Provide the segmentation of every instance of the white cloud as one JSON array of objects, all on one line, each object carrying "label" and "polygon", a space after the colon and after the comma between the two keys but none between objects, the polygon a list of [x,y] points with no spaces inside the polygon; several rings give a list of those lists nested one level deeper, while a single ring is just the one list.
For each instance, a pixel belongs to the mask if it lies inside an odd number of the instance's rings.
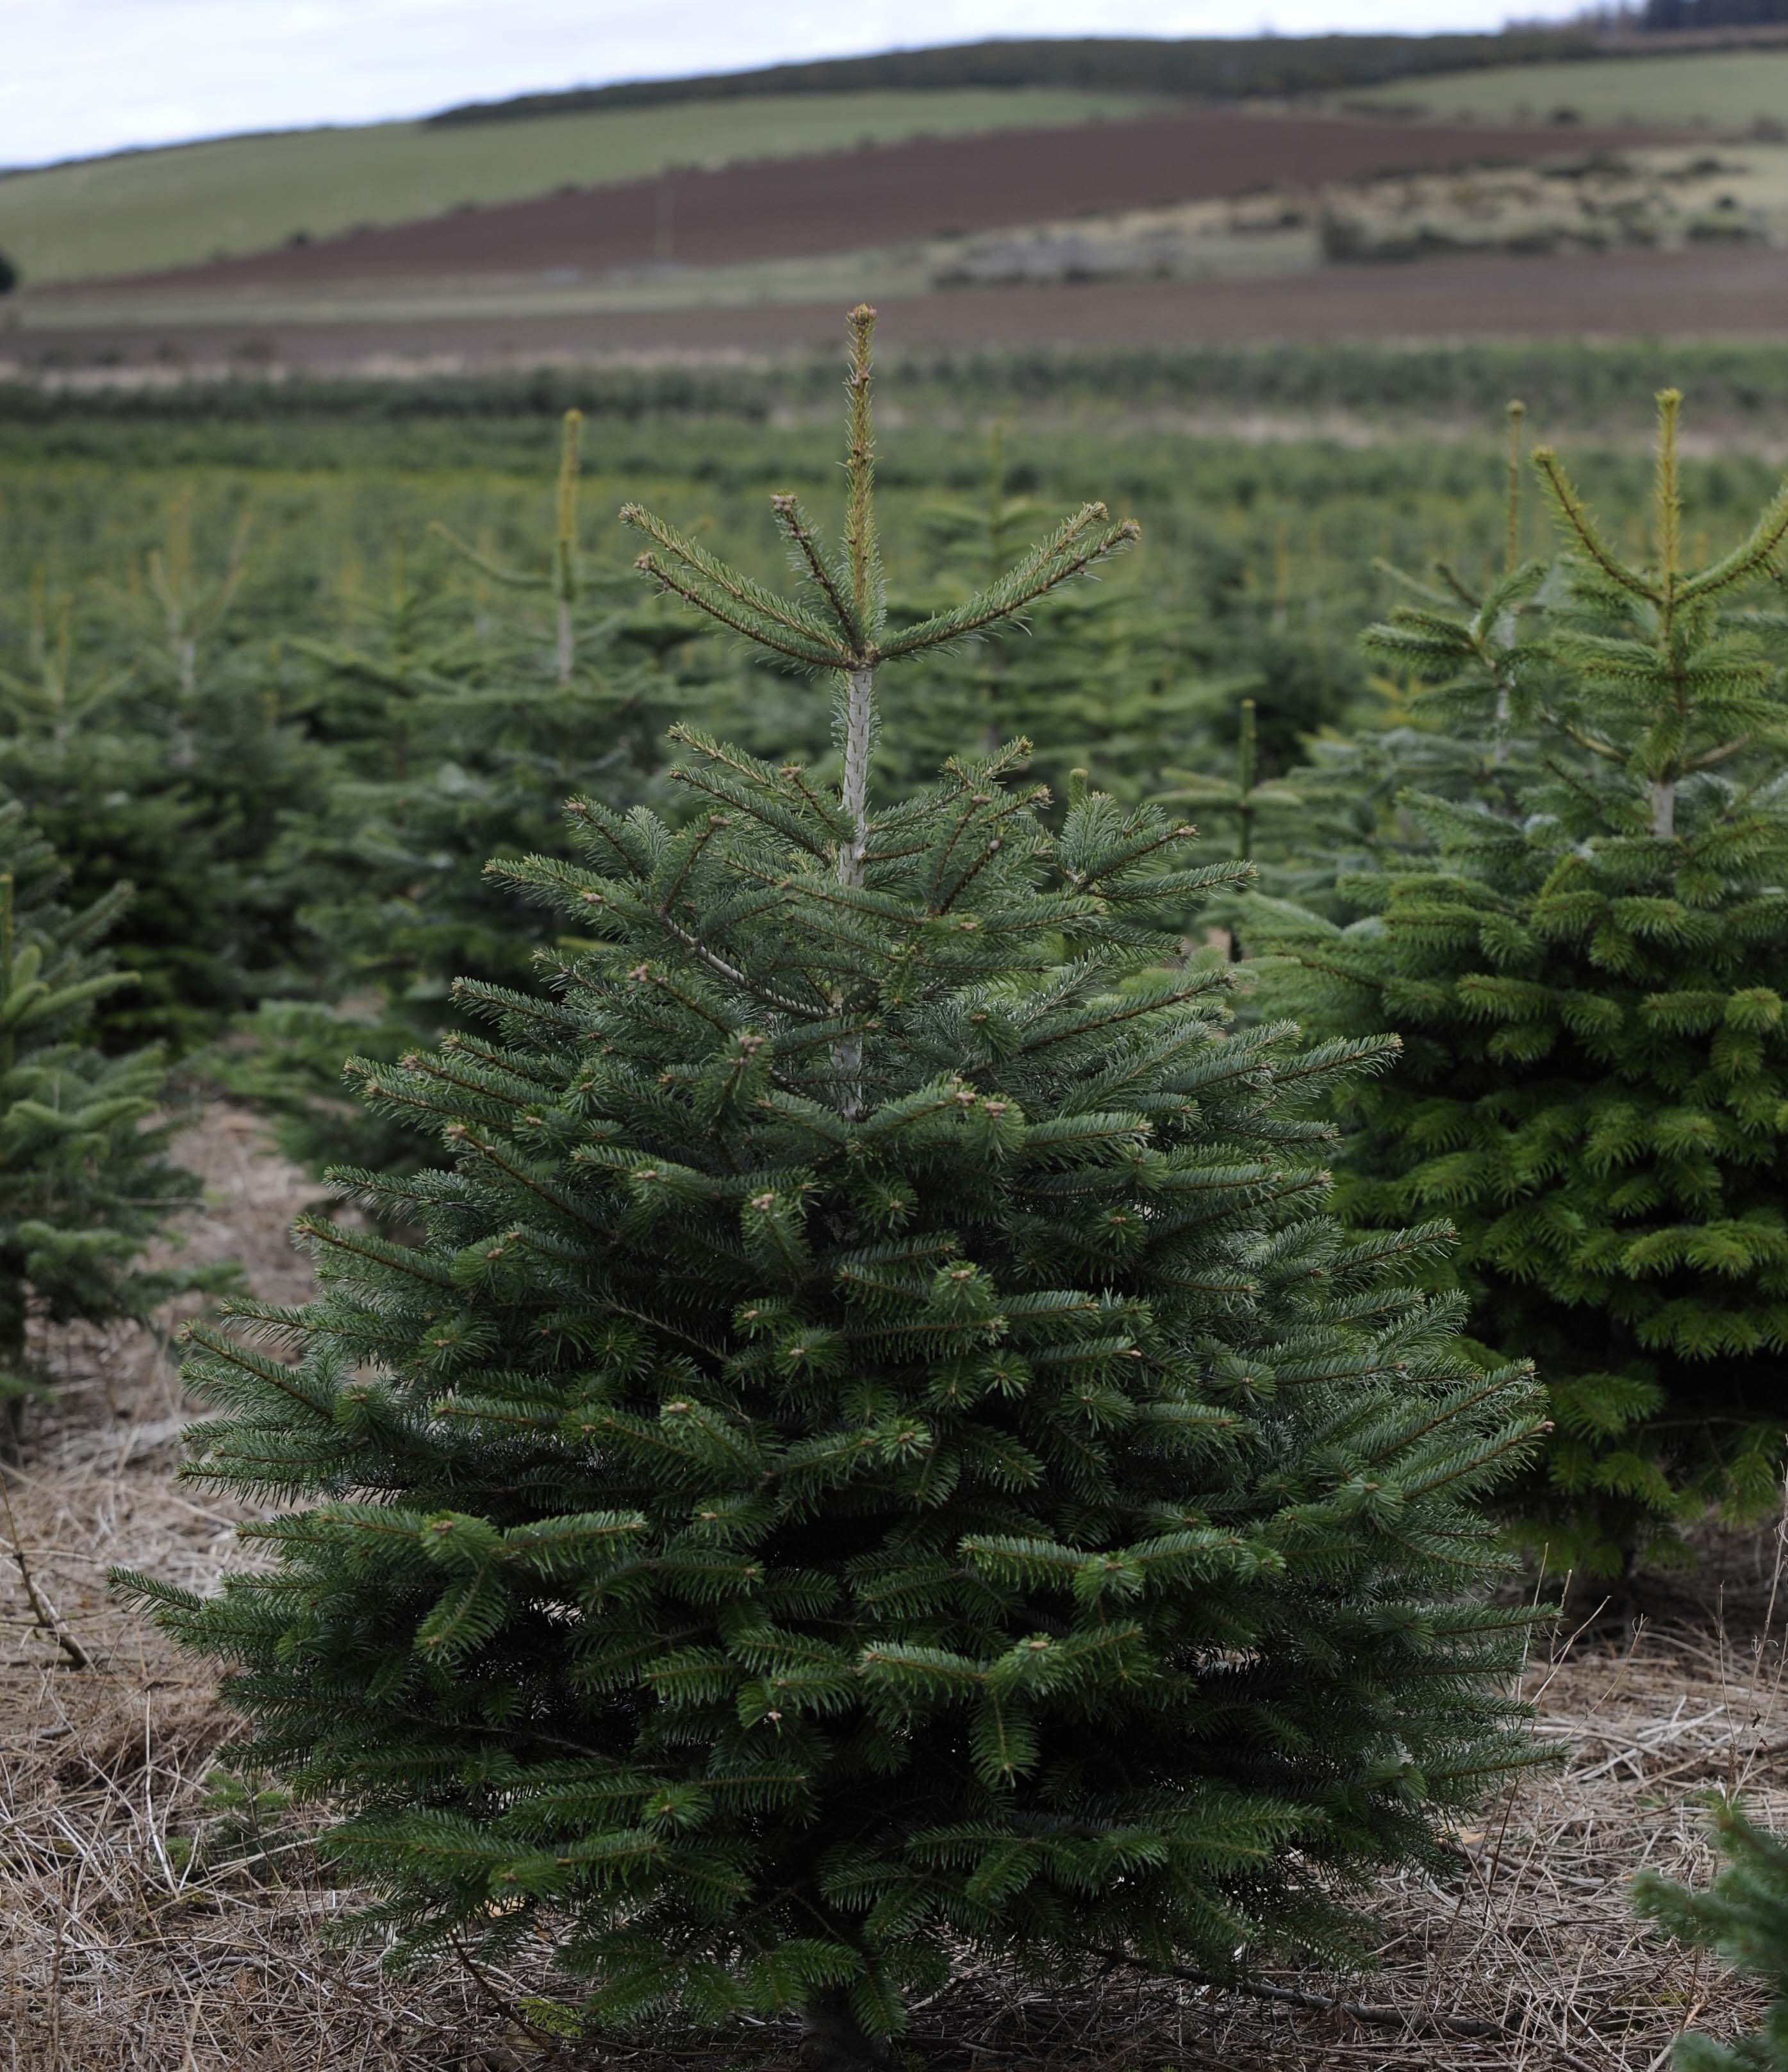
[{"label": "white cloud", "polygon": [[[458,101],[626,78],[741,68],[771,62],[1004,35],[1254,35],[1267,23],[1280,33],[1497,27],[1511,0],[864,0],[846,16],[820,0],[782,0],[775,12],[708,0],[591,6],[575,0],[0,0],[0,166],[30,164],[134,145],[255,130],[416,115]],[[1578,0],[1513,0],[1521,15],[1573,13]]]}]

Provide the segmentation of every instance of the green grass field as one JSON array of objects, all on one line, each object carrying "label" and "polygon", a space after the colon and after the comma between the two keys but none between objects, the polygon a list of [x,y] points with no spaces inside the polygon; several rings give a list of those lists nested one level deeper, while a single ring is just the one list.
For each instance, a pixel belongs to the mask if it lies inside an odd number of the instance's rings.
[{"label": "green grass field", "polygon": [[1402,82],[1372,95],[1373,100],[1420,107],[1436,116],[1466,114],[1487,120],[1545,116],[1568,106],[1589,123],[1705,124],[1720,130],[1742,130],[1759,118],[1788,119],[1788,49],[1756,49],[1494,68]]},{"label": "green grass field", "polygon": [[586,185],[649,175],[672,165],[705,165],[846,148],[858,143],[1129,117],[1151,105],[1145,97],[1113,92],[1021,89],[840,93],[686,104],[435,129],[406,123],[244,137],[74,163],[0,179],[0,245],[29,282],[43,283],[199,262],[220,251],[239,254],[275,246],[298,231],[319,238],[360,224],[397,222],[446,211],[464,201],[491,204],[547,192],[562,183]]}]

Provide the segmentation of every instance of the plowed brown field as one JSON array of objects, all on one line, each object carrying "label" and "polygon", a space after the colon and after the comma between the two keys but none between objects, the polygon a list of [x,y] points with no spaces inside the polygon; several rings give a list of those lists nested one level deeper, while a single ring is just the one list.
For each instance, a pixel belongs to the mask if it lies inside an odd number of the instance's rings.
[{"label": "plowed brown field", "polygon": [[1212,107],[1132,121],[918,140],[897,146],[694,171],[454,213],[209,265],[140,277],[160,290],[177,286],[294,288],[330,281],[514,274],[568,266],[590,273],[667,256],[690,265],[808,257],[1172,203],[1477,163],[1523,162],[1657,140],[1650,132],[1409,124],[1264,114]]}]

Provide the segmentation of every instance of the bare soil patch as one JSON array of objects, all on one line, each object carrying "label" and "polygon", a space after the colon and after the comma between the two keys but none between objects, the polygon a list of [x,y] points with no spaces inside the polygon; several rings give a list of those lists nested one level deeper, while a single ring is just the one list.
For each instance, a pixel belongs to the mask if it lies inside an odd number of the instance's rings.
[{"label": "bare soil patch", "polygon": [[[228,289],[573,269],[589,274],[667,259],[697,265],[847,252],[1067,217],[1468,165],[1519,163],[1670,139],[1661,132],[1574,128],[1565,133],[1515,125],[1445,125],[1252,113],[1208,107],[1141,120],[917,140],[898,145],[676,173],[450,214],[205,265],[134,277],[143,287]],[[83,291],[74,283],[40,296]]]},{"label": "bare soil patch", "polygon": [[[15,1530],[39,1587],[93,1663],[76,1671],[34,1623],[9,1540],[0,1562],[0,2000],[6,2072],[514,2072],[537,2065],[573,2072],[793,2072],[792,2037],[771,2028],[670,2049],[648,2040],[545,2050],[515,2010],[544,1980],[442,1967],[405,1981],[380,1969],[376,1951],[332,1947],[327,1930],[355,1899],[319,1869],[306,1838],[319,1815],[221,1803],[213,1754],[230,1725],[212,1696],[209,1675],[107,1601],[101,1572],[120,1561],[208,1590],[234,1558],[238,1507],[172,1480],[183,1406],[162,1332],[64,1333],[50,1349],[64,1381],[22,1466],[3,1471]],[[1560,1764],[1516,1786],[1460,1832],[1445,1866],[1386,1878],[1367,1898],[1377,1967],[1345,1978],[1268,1968],[1260,1982],[1294,1998],[1272,2002],[1116,1973],[1067,1990],[975,1968],[918,2015],[910,2049],[918,2072],[1650,2072],[1689,2024],[1728,2037],[1759,2016],[1754,1997],[1708,1959],[1691,1959],[1633,1921],[1626,1886],[1642,1864],[1696,1879],[1708,1871],[1700,1797],[1711,1786],[1742,1786],[1765,1819],[1788,1823],[1788,1692],[1784,1688],[1778,1536],[1712,1544],[1699,1578],[1658,1598],[1669,1623],[1535,1661],[1525,1683]],[[285,1227],[315,1189],[267,1149],[252,1116],[216,1108],[183,1141],[209,1188],[190,1242],[200,1256],[238,1256],[263,1294],[295,1300],[306,1279]]]}]

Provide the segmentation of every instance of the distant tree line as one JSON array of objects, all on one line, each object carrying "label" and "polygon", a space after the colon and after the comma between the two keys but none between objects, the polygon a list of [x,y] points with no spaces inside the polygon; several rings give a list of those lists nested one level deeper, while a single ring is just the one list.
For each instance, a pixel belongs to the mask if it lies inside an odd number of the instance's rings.
[{"label": "distant tree line", "polygon": [[1646,0],[1638,25],[1647,31],[1670,31],[1755,27],[1788,22],[1788,0]]},{"label": "distant tree line", "polygon": [[1612,38],[1654,33],[1697,33],[1704,35],[1728,30],[1742,31],[1788,23],[1788,0],[1597,0],[1572,18],[1571,27]]},{"label": "distant tree line", "polygon": [[437,125],[510,119],[606,109],[778,94],[902,89],[1049,88],[1131,91],[1219,99],[1358,88],[1405,76],[1499,64],[1596,55],[1600,43],[1592,28],[1542,27],[1490,35],[1231,39],[1005,39],[795,64],[684,79],[623,82],[457,106],[428,119]]}]

